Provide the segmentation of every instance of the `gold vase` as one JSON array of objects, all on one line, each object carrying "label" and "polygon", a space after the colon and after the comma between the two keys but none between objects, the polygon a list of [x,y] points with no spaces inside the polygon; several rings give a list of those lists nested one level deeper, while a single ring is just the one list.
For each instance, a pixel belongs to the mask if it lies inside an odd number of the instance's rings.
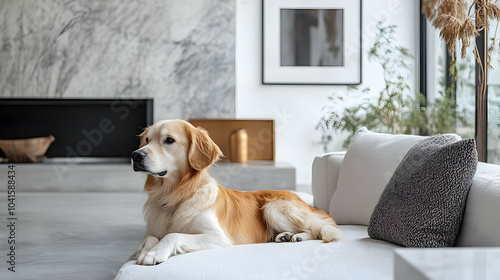
[{"label": "gold vase", "polygon": [[231,149],[230,160],[233,162],[247,162],[248,160],[248,135],[245,129],[241,128],[232,132],[230,136],[230,145]]}]

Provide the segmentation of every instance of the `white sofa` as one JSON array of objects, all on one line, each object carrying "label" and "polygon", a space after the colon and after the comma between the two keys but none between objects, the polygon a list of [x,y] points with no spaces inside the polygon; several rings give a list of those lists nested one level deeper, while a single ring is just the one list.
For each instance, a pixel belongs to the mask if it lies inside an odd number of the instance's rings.
[{"label": "white sofa", "polygon": [[[371,239],[368,235],[366,225],[339,224],[339,228],[343,231],[343,238],[340,242],[326,243],[319,241],[308,241],[297,243],[270,243],[250,245],[242,245],[225,248],[206,250],[172,257],[167,261],[156,266],[140,266],[131,261],[125,264],[116,276],[116,280],[141,279],[307,279],[392,279],[394,271],[394,250],[402,247],[383,241]],[[472,187],[469,193],[461,230],[456,243],[459,246],[500,246],[500,166],[488,164],[479,163]],[[315,158],[312,169],[312,186],[315,208],[328,211],[331,207],[332,196],[337,189],[337,184],[345,153],[329,153]],[[354,206],[356,206],[356,201],[350,201]]]}]

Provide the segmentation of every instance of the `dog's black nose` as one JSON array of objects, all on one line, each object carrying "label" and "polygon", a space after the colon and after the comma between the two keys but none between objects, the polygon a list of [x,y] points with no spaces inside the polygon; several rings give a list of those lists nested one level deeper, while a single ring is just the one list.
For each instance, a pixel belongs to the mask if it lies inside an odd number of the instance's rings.
[{"label": "dog's black nose", "polygon": [[146,155],[147,154],[143,151],[139,150],[132,152],[131,156],[132,160],[136,163],[142,162],[144,159]]}]

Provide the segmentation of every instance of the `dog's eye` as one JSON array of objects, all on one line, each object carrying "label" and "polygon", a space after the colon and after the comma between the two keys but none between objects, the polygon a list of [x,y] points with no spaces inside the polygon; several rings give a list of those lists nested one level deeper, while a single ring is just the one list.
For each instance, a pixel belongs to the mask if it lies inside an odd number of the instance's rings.
[{"label": "dog's eye", "polygon": [[148,145],[149,142],[149,138],[146,138],[145,140]]},{"label": "dog's eye", "polygon": [[171,137],[167,137],[165,141],[166,144],[171,144],[176,141],[172,138]]}]

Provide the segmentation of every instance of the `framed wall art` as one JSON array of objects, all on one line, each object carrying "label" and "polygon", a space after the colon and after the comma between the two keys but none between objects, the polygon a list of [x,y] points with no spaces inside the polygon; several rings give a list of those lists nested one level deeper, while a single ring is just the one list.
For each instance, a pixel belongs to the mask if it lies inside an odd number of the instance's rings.
[{"label": "framed wall art", "polygon": [[352,85],[361,83],[361,0],[263,0],[263,41],[262,78],[263,84],[325,84]]}]

